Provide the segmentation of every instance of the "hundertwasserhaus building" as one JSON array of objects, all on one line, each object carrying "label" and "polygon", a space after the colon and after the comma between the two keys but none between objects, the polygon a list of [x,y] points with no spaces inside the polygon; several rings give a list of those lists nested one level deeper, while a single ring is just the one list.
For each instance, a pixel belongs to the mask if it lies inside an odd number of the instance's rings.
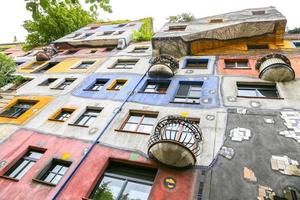
[{"label": "hundertwasserhaus building", "polygon": [[168,23],[155,33],[151,42],[137,42],[132,39],[134,32],[140,30],[143,25],[143,21],[132,21],[121,24],[91,24],[55,41],[43,51],[39,49],[24,53],[19,46],[7,45],[0,46],[4,53],[14,58],[18,66],[16,74],[27,78],[20,84],[10,84],[1,88],[0,111],[0,199],[39,200],[43,199],[78,200],[222,200],[244,199],[295,200],[300,199],[300,48],[300,35],[285,34],[287,19],[272,6],[238,11],[199,19],[185,23]]}]

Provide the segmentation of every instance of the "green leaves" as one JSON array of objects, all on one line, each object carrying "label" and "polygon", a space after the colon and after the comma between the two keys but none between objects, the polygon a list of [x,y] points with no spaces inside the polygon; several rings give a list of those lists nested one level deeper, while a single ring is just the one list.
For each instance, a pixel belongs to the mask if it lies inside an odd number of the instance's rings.
[{"label": "green leaves", "polygon": [[193,14],[189,13],[184,13],[180,14],[176,16],[171,16],[166,19],[171,23],[175,23],[188,22],[192,21],[196,19]]},{"label": "green leaves", "polygon": [[14,78],[11,74],[15,71],[16,67],[16,65],[12,58],[9,57],[4,54],[0,53],[0,87],[2,87],[11,82],[13,82]]},{"label": "green leaves", "polygon": [[[66,7],[70,8],[74,6],[81,6],[80,1],[78,0],[25,0],[26,4],[26,9],[32,13],[32,18],[35,20],[41,15],[48,12],[46,11],[52,7],[52,6],[63,5],[68,6]],[[85,0],[85,3],[90,4],[90,10],[91,14],[96,16],[98,10],[101,9],[107,12],[111,13],[112,11],[109,0]]]},{"label": "green leaves", "polygon": [[83,10],[81,6],[69,6],[60,2],[59,4],[53,4],[46,9],[48,10],[44,10],[44,13],[39,15],[36,19],[24,21],[23,27],[27,30],[29,34],[27,35],[25,43],[23,47],[24,50],[28,50],[35,47],[40,46],[46,45],[86,25],[95,21],[91,13],[87,12],[88,11]]},{"label": "green leaves", "polygon": [[133,40],[136,41],[150,41],[152,39],[153,35],[153,22],[152,18],[143,18],[145,19],[141,19],[142,25],[139,31],[134,30],[133,35]]}]

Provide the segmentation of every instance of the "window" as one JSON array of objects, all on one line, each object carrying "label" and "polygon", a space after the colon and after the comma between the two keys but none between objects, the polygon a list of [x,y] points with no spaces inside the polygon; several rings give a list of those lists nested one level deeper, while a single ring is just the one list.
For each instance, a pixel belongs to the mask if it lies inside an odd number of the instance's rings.
[{"label": "window", "polygon": [[192,69],[206,69],[208,65],[208,59],[186,59],[186,64],[185,68]]},{"label": "window", "polygon": [[119,24],[115,27],[120,28],[126,26],[126,24]]},{"label": "window", "polygon": [[87,69],[88,68],[96,62],[94,61],[82,61],[81,64],[80,64],[76,67],[74,68],[79,69]]},{"label": "window", "polygon": [[211,19],[210,18],[209,23],[222,23],[223,21],[223,19],[219,18],[215,18],[217,19]]},{"label": "window", "polygon": [[63,55],[72,55],[78,52],[79,50],[73,49],[74,50],[69,50]]},{"label": "window", "polygon": [[48,120],[61,121],[63,122],[69,119],[71,115],[74,111],[74,109],[64,108],[63,108],[58,111],[60,112],[55,113],[53,117]]},{"label": "window", "polygon": [[176,95],[174,99],[174,102],[181,103],[200,103],[201,90],[203,83],[204,82],[179,82],[179,88]]},{"label": "window", "polygon": [[95,33],[86,33],[81,36],[74,39],[77,39],[75,40],[85,39],[93,35]]},{"label": "window", "polygon": [[247,45],[248,50],[254,50],[265,49],[269,49],[269,48],[268,44],[259,44],[255,45],[257,44],[250,45],[252,44],[248,45],[250,44]]},{"label": "window", "polygon": [[258,10],[256,11],[252,11],[252,15],[262,15],[266,14],[266,11],[264,10]]},{"label": "window", "polygon": [[104,33],[103,31],[103,36],[111,35],[111,34],[115,32],[113,31],[105,31]]},{"label": "window", "polygon": [[112,51],[117,47],[115,46],[109,46],[105,47],[105,50],[104,51],[108,52]]},{"label": "window", "polygon": [[113,34],[115,35],[120,35],[124,33],[126,31],[118,31]]},{"label": "window", "polygon": [[119,80],[116,80],[111,84],[112,85],[108,87],[107,90],[119,90],[124,86],[127,81],[128,80],[124,80],[118,79]]},{"label": "window", "polygon": [[71,165],[72,163],[69,161],[58,159],[54,158],[51,162],[38,176],[37,179],[33,179],[36,181],[43,183],[49,184],[54,186],[57,185],[62,178],[64,176]]},{"label": "window", "polygon": [[84,90],[91,91],[98,91],[103,88],[103,86],[110,80],[106,79],[96,79],[96,81],[91,85],[87,88]]},{"label": "window", "polygon": [[241,97],[250,97],[269,98],[279,98],[279,94],[276,87],[276,84],[272,84],[256,83],[247,83],[239,82],[238,84],[237,82],[238,96]]},{"label": "window", "polygon": [[300,42],[293,42],[293,43],[296,48],[300,48]]},{"label": "window", "polygon": [[30,169],[42,156],[44,152],[39,151],[31,149],[27,151],[27,153],[10,168],[4,175],[5,176],[15,179],[21,179]]},{"label": "window", "polygon": [[104,174],[97,185],[92,193],[89,198],[95,200],[103,200],[108,196],[112,199],[116,199],[147,200],[153,183],[157,172],[157,170],[155,169],[140,167],[132,165],[111,162],[109,165]]},{"label": "window", "polygon": [[41,73],[45,72],[56,65],[60,63],[58,62],[50,62],[46,64],[42,67],[42,68],[37,71],[37,72]]},{"label": "window", "polygon": [[19,66],[25,63],[26,62],[15,62],[16,65]]},{"label": "window", "polygon": [[92,50],[91,49],[89,53],[92,54],[97,53],[98,50],[96,49]]},{"label": "window", "polygon": [[244,59],[246,60],[225,60],[225,67],[230,69],[239,68],[249,68],[248,64],[248,60]]},{"label": "window", "polygon": [[140,46],[142,47],[135,47],[132,51],[132,53],[144,53],[150,48],[146,46],[144,46],[146,47]]},{"label": "window", "polygon": [[101,109],[100,108],[94,109],[88,108],[76,121],[74,124],[74,125],[83,126],[87,127],[91,125],[98,116],[101,111]]},{"label": "window", "polygon": [[135,132],[150,134],[152,131],[154,124],[155,124],[158,113],[154,112],[150,112],[134,111],[130,111],[130,112],[127,118],[123,124],[122,125],[120,129],[124,131]]},{"label": "window", "polygon": [[38,85],[41,86],[49,86],[49,85],[57,80],[57,78],[49,78],[47,79]]},{"label": "window", "polygon": [[185,31],[185,30],[187,26],[185,25],[172,25],[174,26],[169,26],[168,31]]},{"label": "window", "polygon": [[19,117],[37,103],[37,101],[36,101],[18,100],[14,105],[1,113],[0,116],[4,117],[13,118],[17,118]]},{"label": "window", "polygon": [[131,69],[135,66],[138,61],[139,60],[118,60],[116,64],[115,64],[113,68],[118,69]]},{"label": "window", "polygon": [[169,86],[170,82],[171,81],[159,81],[151,80],[147,80],[147,81],[143,89],[142,88],[142,92],[149,93],[155,93],[162,94],[166,93],[166,92]]},{"label": "window", "polygon": [[76,79],[65,79],[65,81],[55,88],[53,89],[59,89],[63,90],[64,89],[68,86],[72,84]]},{"label": "window", "polygon": [[94,30],[100,27],[101,26],[92,26],[88,29],[90,30]]}]

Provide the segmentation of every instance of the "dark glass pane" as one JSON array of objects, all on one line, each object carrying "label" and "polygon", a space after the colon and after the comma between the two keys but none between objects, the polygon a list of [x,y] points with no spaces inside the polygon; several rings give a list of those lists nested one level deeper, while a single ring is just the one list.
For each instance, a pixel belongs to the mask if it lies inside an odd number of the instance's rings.
[{"label": "dark glass pane", "polygon": [[34,164],[34,162],[30,161],[32,162],[28,162],[27,164],[19,173],[15,178],[17,179],[21,179]]},{"label": "dark glass pane", "polygon": [[128,182],[124,191],[121,197],[121,200],[147,200],[150,192],[151,191],[151,187],[150,185],[142,184],[143,183]]},{"label": "dark glass pane", "polygon": [[187,96],[189,91],[190,85],[186,84],[180,84],[177,94],[177,96]]},{"label": "dark glass pane", "polygon": [[125,181],[115,178],[104,176],[99,185],[99,186],[94,193],[92,197],[93,200],[116,200],[120,192]]},{"label": "dark glass pane", "polygon": [[21,162],[16,164],[13,168],[15,168],[11,173],[7,174],[8,176],[13,178],[17,177],[18,174],[27,166],[30,161],[26,160],[22,160]]}]

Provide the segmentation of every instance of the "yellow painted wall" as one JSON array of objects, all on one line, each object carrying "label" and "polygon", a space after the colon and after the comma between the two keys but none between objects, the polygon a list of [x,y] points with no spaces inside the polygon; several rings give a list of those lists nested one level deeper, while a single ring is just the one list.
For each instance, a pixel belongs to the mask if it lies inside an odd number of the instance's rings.
[{"label": "yellow painted wall", "polygon": [[[19,68],[18,67],[16,71],[22,73],[31,73],[42,67],[45,63],[46,65],[46,62],[30,61],[32,62],[29,62],[23,65],[23,66]],[[33,67],[33,66],[36,62],[38,65],[39,66]]]},{"label": "yellow painted wall", "polygon": [[33,100],[38,101],[37,103],[24,113],[20,116],[17,118],[0,117],[0,123],[1,123],[22,124],[26,122],[27,120],[33,116],[38,112],[53,99],[53,97],[47,96],[18,96],[11,100],[1,111],[2,112],[13,106],[19,100]]},{"label": "yellow painted wall", "polygon": [[[104,58],[94,59],[73,58],[69,58],[65,60],[56,65],[47,71],[46,73],[87,73],[95,71],[98,66],[104,61]],[[82,61],[95,61],[95,63],[93,65],[86,69],[75,69],[75,67],[79,65]]]}]

